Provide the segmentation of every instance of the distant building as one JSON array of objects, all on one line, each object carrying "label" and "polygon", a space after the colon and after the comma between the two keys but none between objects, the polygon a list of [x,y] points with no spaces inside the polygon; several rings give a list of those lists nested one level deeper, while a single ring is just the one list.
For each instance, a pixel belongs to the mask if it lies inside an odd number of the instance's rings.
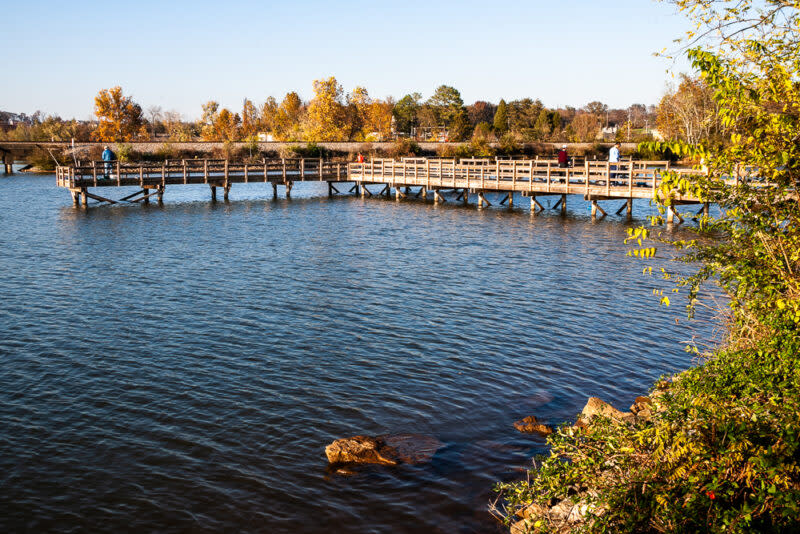
[{"label": "distant building", "polygon": [[597,136],[597,140],[610,141],[615,139],[618,131],[618,125],[614,125],[612,126],[608,126],[601,128]]}]

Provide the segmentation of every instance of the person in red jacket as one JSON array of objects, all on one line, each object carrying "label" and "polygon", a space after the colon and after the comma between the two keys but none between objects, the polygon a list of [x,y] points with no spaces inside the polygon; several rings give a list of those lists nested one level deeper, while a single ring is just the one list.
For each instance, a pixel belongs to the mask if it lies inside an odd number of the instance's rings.
[{"label": "person in red jacket", "polygon": [[561,148],[557,155],[558,159],[558,166],[562,168],[568,167],[569,158],[567,152],[567,146],[565,143]]}]

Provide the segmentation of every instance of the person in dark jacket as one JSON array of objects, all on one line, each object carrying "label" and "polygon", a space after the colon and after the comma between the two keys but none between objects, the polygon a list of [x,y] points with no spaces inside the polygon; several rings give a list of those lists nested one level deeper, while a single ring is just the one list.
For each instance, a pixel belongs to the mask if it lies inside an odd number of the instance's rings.
[{"label": "person in dark jacket", "polygon": [[568,167],[569,158],[567,152],[567,146],[565,143],[557,154],[558,160],[558,166],[562,168]]},{"label": "person in dark jacket", "polygon": [[104,163],[104,178],[109,178],[112,168],[111,162],[115,159],[115,155],[110,149],[107,145],[106,145],[102,154],[102,159]]}]

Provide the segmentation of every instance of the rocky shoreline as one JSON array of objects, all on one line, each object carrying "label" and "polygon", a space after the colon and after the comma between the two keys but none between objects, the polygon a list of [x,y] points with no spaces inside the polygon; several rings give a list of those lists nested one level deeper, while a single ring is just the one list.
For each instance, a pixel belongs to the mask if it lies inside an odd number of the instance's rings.
[{"label": "rocky shoreline", "polygon": [[[373,436],[359,435],[335,440],[324,448],[331,469],[342,475],[353,474],[349,467],[367,464],[393,466],[404,464],[412,465],[428,462],[445,444],[433,437],[417,434],[398,434]],[[511,525],[510,534],[526,534],[545,522],[559,532],[567,532],[580,527],[589,514],[602,514],[603,510],[593,508],[578,496],[564,499],[548,507],[532,505],[514,512],[520,519]],[[609,420],[614,424],[632,425],[647,421],[660,410],[658,399],[664,394],[670,383],[661,380],[650,395],[637,397],[627,412],[616,409],[610,404],[596,397],[590,397],[573,425],[566,427],[568,433],[581,432],[588,428],[599,418]],[[542,422],[533,414],[514,423],[515,429],[522,433],[528,433],[546,437],[555,431],[552,427]],[[582,494],[590,494],[592,489],[583,489]]]}]

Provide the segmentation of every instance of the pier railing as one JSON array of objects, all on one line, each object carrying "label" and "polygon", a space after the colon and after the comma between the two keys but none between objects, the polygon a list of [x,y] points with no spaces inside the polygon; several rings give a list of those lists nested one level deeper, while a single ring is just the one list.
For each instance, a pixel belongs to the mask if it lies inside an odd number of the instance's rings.
[{"label": "pier railing", "polygon": [[347,179],[347,164],[319,159],[266,159],[258,163],[238,163],[216,159],[195,159],[171,160],[155,163],[137,163],[92,161],[74,166],[60,166],[56,168],[57,185],[74,189],[108,186],[128,186],[151,187],[182,184],[212,184],[222,185],[230,183],[264,182],[283,183],[298,181],[343,181]]},{"label": "pier railing", "polygon": [[483,191],[504,191],[537,194],[582,194],[593,197],[651,198],[660,185],[662,174],[668,170],[687,175],[703,175],[706,171],[684,168],[671,168],[668,161],[631,161],[611,162],[586,160],[580,165],[569,167],[560,167],[556,160],[492,160],[484,159],[450,160],[440,159],[430,160],[408,159],[401,161],[389,159],[374,159],[368,162],[349,164],[348,173],[351,180],[364,183],[383,183],[393,186],[420,186],[430,189],[450,188]]}]

